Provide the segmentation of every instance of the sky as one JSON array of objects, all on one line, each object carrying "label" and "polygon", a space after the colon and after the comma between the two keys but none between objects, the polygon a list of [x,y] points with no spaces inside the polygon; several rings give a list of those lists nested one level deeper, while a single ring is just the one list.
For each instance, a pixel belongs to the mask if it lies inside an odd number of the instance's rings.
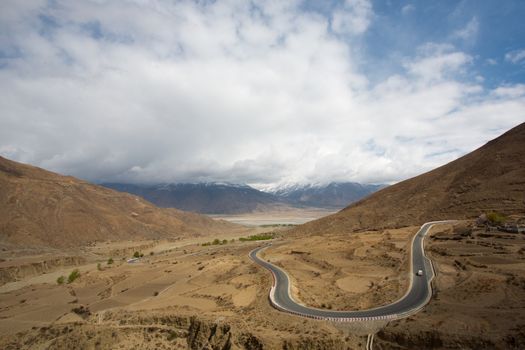
[{"label": "sky", "polygon": [[299,1],[200,0],[196,1],[125,0],[119,1],[1,0],[0,11],[0,156],[95,182],[161,183],[170,182],[224,182],[248,184],[261,188],[284,185],[344,181],[368,183],[394,183],[440,166],[473,150],[525,120],[525,0],[371,1],[367,0]]}]

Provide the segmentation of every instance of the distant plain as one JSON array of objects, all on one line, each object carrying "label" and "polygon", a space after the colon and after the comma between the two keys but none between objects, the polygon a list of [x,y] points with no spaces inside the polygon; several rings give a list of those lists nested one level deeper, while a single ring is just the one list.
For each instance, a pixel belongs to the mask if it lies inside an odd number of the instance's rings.
[{"label": "distant plain", "polygon": [[311,208],[306,208],[304,209],[287,207],[285,210],[281,210],[266,212],[256,212],[243,214],[229,215],[208,215],[215,219],[220,219],[238,224],[251,226],[272,225],[298,225],[324,217],[335,213],[337,211],[333,209]]}]

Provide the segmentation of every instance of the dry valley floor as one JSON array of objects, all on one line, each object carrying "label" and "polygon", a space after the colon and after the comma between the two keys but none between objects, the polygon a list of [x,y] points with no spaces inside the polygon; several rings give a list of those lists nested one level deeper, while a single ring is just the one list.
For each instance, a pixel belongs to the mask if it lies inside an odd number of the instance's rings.
[{"label": "dry valley floor", "polygon": [[[299,318],[276,311],[269,305],[267,297],[272,280],[270,273],[249,261],[248,252],[264,242],[241,242],[233,236],[216,237],[222,244],[203,245],[203,238],[178,241],[151,241],[98,244],[76,253],[77,259],[63,260],[38,269],[28,257],[4,254],[0,267],[4,283],[0,287],[0,349],[59,349],[68,348],[91,349],[203,349],[352,349],[365,347],[367,333],[378,332],[373,346],[378,349],[400,349],[431,346],[437,348],[519,348],[525,343],[525,235],[496,232],[474,227],[472,223],[435,227],[427,240],[427,251],[435,263],[437,278],[434,283],[435,293],[430,303],[422,312],[401,321],[341,325]],[[278,231],[273,246],[265,252],[265,257],[288,271],[294,283],[293,296],[308,306],[337,309],[364,309],[391,302],[403,295],[409,283],[408,246],[417,227],[398,229],[301,237],[288,235],[288,227],[252,228],[251,234],[271,230]],[[81,277],[68,284],[67,275],[75,268],[79,269]],[[126,262],[135,250],[145,255],[133,264]],[[25,272],[17,275],[14,266],[24,262]],[[60,285],[55,281],[63,274],[67,283]]]}]

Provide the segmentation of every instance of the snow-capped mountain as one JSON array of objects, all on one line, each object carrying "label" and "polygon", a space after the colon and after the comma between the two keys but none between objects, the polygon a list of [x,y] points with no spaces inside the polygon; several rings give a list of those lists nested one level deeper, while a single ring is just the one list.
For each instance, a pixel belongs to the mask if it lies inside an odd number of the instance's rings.
[{"label": "snow-capped mountain", "polygon": [[256,210],[268,210],[278,206],[311,207],[335,209],[344,207],[385,186],[354,183],[349,182],[341,183],[334,182],[327,184],[288,184],[275,187],[266,187],[264,191],[242,184],[236,184],[211,182],[209,183],[184,183],[145,185],[110,183],[102,185],[116,190],[130,193],[141,196],[147,200],[161,207],[172,207],[188,211],[211,214],[235,214],[252,212]]},{"label": "snow-capped mountain", "polygon": [[288,203],[292,203],[296,205],[301,205],[328,208],[342,208],[386,186],[383,185],[363,184],[352,182],[333,182],[326,184],[307,184],[303,185],[297,184],[285,185],[274,189],[271,193],[277,196]]}]

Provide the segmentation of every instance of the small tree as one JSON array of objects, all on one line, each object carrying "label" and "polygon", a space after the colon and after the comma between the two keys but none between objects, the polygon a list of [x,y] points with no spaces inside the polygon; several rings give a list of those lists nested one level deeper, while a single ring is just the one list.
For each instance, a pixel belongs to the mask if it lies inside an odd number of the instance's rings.
[{"label": "small tree", "polygon": [[114,261],[112,257],[110,257],[107,262],[108,265],[110,265],[114,263]]},{"label": "small tree", "polygon": [[218,240],[217,238],[213,240],[212,244],[215,245],[219,245],[221,243],[219,239]]},{"label": "small tree", "polygon": [[63,276],[59,276],[61,277],[58,277],[56,281],[58,283],[56,284],[62,285],[64,283],[65,279],[65,277]]},{"label": "small tree", "polygon": [[140,257],[140,253],[137,251],[135,251],[133,255],[134,258],[139,258]]},{"label": "small tree", "polygon": [[487,218],[491,224],[500,225],[502,224],[506,221],[506,217],[502,214],[496,212],[492,212],[487,214]]},{"label": "small tree", "polygon": [[80,277],[80,271],[77,269],[76,269],[72,271],[68,277],[68,284],[73,282],[78,278]]},{"label": "small tree", "polygon": [[228,240],[224,239],[222,242],[222,244],[227,244],[228,242]]}]

